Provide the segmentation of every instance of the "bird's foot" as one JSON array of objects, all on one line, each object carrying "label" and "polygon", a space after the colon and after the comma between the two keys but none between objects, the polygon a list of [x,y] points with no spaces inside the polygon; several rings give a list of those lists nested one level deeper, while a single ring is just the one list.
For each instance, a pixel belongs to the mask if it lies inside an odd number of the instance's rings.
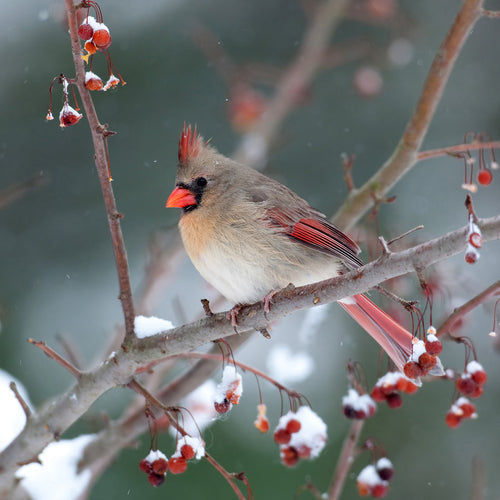
[{"label": "bird's foot", "polygon": [[270,292],[263,297],[262,302],[264,311],[264,315],[267,320],[267,315],[270,311],[270,305],[273,298],[278,292],[278,290],[271,290]]},{"label": "bird's foot", "polygon": [[238,324],[237,322],[237,318],[243,306],[242,304],[235,304],[237,305],[233,306],[226,316],[228,320],[231,320],[231,325],[232,325],[235,332],[235,333],[239,334],[238,330],[237,329]]}]

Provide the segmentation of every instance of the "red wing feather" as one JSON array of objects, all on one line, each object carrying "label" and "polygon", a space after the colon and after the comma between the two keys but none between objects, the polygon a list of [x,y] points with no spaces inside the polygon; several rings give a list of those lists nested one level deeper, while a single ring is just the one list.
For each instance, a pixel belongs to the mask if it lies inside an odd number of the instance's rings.
[{"label": "red wing feather", "polygon": [[341,258],[349,265],[356,267],[362,266],[363,262],[357,256],[360,250],[357,244],[341,231],[326,220],[321,218],[318,211],[318,217],[304,217],[297,220],[292,218],[292,214],[278,209],[274,209],[268,212],[269,219],[273,225],[278,226],[283,228],[286,235],[299,242],[319,250],[336,256]]}]

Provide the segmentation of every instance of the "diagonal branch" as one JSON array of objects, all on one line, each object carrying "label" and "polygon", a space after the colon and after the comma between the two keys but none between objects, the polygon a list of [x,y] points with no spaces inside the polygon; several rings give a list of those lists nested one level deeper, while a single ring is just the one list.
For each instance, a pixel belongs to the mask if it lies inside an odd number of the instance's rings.
[{"label": "diagonal branch", "polygon": [[417,154],[425,137],[457,58],[466,40],[477,20],[481,17],[483,0],[465,0],[446,37],[436,55],[429,72],[416,107],[396,148],[392,155],[378,171],[360,188],[351,190],[344,202],[332,219],[334,223],[345,230],[351,228],[372,206],[374,193],[377,198],[382,198],[416,163],[418,159]]}]

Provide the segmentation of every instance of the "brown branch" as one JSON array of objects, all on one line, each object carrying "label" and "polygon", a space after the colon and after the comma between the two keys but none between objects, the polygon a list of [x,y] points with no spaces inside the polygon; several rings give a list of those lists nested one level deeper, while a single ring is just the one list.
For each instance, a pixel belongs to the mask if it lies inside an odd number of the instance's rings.
[{"label": "brown branch", "polygon": [[344,441],[334,474],[328,492],[328,500],[339,500],[345,481],[350,470],[355,456],[355,450],[364,426],[364,420],[354,420],[351,425],[348,433]]},{"label": "brown branch", "polygon": [[234,476],[226,471],[212,456],[205,452],[205,457],[210,464],[224,477],[240,500],[246,500],[244,495],[239,489],[234,482]]},{"label": "brown branch", "polygon": [[23,410],[24,413],[26,417],[26,419],[30,418],[31,414],[31,410],[26,402],[20,394],[14,381],[12,381],[9,385],[10,389],[11,389]]},{"label": "brown branch", "polygon": [[417,156],[418,160],[419,161],[441,156],[462,152],[476,150],[493,148],[494,149],[500,148],[500,141],[477,142],[466,144],[462,144],[429,150],[419,152]]},{"label": "brown branch", "polygon": [[28,339],[29,343],[42,350],[47,356],[55,361],[70,373],[78,380],[81,376],[81,372],[77,368],[47,345],[44,341],[37,341],[33,339]]},{"label": "brown branch", "polygon": [[447,333],[454,338],[453,331],[454,325],[471,311],[493,296],[500,294],[500,282],[499,280],[461,306],[455,309],[453,312],[439,328],[437,332],[437,336],[441,336]]},{"label": "brown branch", "polygon": [[415,109],[395,150],[392,155],[379,170],[360,188],[350,191],[345,201],[331,220],[336,224],[346,230],[352,227],[373,205],[373,193],[378,198],[382,197],[415,165],[418,160],[417,154],[425,137],[457,58],[467,38],[476,22],[481,16],[481,8],[484,0],[465,0],[437,54],[430,69],[419,99]]},{"label": "brown branch", "polygon": [[134,308],[129,273],[127,255],[120,224],[120,219],[123,215],[118,212],[112,187],[108,173],[108,166],[105,142],[106,127],[100,124],[90,93],[85,86],[85,70],[78,31],[76,8],[72,0],[65,0],[66,8],[73,58],[76,74],[76,83],[89,124],[95,155],[95,163],[104,200],[118,274],[119,286],[119,298],[121,302],[124,315],[125,327],[125,344],[134,339]]},{"label": "brown branch", "polygon": [[[235,160],[248,165],[257,166],[264,164],[270,146],[276,138],[282,123],[291,111],[296,107],[297,97],[309,86],[315,75],[323,63],[327,48],[333,32],[342,18],[344,11],[350,0],[328,0],[323,3],[318,4],[303,41],[294,61],[284,73],[277,86],[277,90],[273,98],[269,102],[265,112],[252,129],[243,139],[234,156]],[[259,148],[254,148],[257,143]]]}]

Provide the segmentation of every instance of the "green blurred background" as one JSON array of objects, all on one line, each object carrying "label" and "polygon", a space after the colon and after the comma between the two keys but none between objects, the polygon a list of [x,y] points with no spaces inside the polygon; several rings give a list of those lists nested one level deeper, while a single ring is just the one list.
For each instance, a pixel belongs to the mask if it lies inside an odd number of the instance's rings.
[{"label": "green blurred background", "polygon": [[[63,21],[63,1],[4,2],[0,34],[3,69],[0,75],[1,121],[0,190],[36,175],[47,182],[0,212],[0,366],[23,381],[37,405],[68,387],[72,377],[25,341],[29,336],[57,346],[57,335],[70,337],[90,367],[108,344],[112,330],[121,320],[117,281],[106,218],[93,161],[90,136],[85,118],[76,126],[61,130],[56,121],[45,123],[50,82],[58,73],[73,74],[69,41]],[[227,120],[228,88],[192,38],[193,27],[200,24],[210,31],[236,64],[256,62],[283,69],[292,61],[308,23],[298,0],[158,1],[103,0],[100,4],[113,38],[110,55],[128,85],[93,97],[99,118],[119,134],[110,139],[111,166],[118,207],[125,215],[122,223],[134,289],[140,286],[152,234],[176,227],[178,212],[163,207],[174,183],[178,137],[184,121],[197,124],[201,133],[228,156],[241,139]],[[346,19],[335,34],[334,41],[368,40],[373,49],[364,59],[321,72],[310,89],[308,101],[290,115],[265,172],[285,183],[328,215],[334,212],[345,196],[340,153],[355,154],[354,180],[358,185],[368,178],[392,152],[413,109],[432,60],[461,3],[457,0],[400,0],[397,20],[377,25]],[[389,498],[470,498],[473,456],[482,459],[487,480],[483,498],[500,499],[500,479],[497,471],[500,428],[499,354],[491,347],[492,308],[490,304],[472,313],[463,331],[475,340],[480,359],[490,375],[485,394],[477,403],[479,419],[451,431],[443,421],[454,394],[450,382],[429,383],[395,412],[382,405],[376,417],[365,426],[364,437],[375,437],[383,443],[397,470]],[[293,351],[305,350],[315,357],[316,368],[311,378],[293,387],[306,395],[329,426],[329,442],[319,459],[290,470],[280,465],[277,447],[253,428],[258,394],[253,376],[247,375],[243,403],[205,432],[208,449],[229,471],[245,470],[257,499],[292,498],[300,486],[311,480],[322,490],[327,489],[348,424],[341,413],[340,400],[348,385],[343,372],[347,359],[361,360],[371,383],[376,378],[378,350],[334,304],[316,330],[304,340],[297,326],[309,318],[298,313],[273,329],[273,343],[289,343]],[[499,52],[500,22],[484,18],[476,25],[457,63],[424,145],[426,149],[460,143],[465,132],[485,130],[494,138],[500,138]],[[431,238],[466,224],[462,163],[450,157],[421,163],[395,187],[396,202],[380,209],[380,228],[387,239],[423,223],[419,238]],[[154,491],[137,465],[150,446],[147,436],[138,449],[125,450],[98,482],[90,498],[235,498],[224,480],[205,462],[190,467],[184,476],[168,477],[165,485]],[[437,320],[499,278],[499,243],[485,245],[480,262],[471,268],[459,255],[438,269],[446,292],[436,298],[434,313]],[[214,296],[187,261],[159,300],[154,314],[180,323],[179,300],[187,320],[200,314],[199,298]],[[116,419],[132,396],[126,390],[117,390],[102,398],[82,421],[69,430],[66,437],[98,430],[101,411]],[[377,68],[384,82],[380,94],[370,99],[361,97],[352,82],[357,71],[367,65]],[[498,214],[500,207],[499,176],[474,196],[475,209],[481,218]],[[272,346],[259,336],[237,355],[237,359],[266,370],[262,352]],[[386,49],[398,38],[410,42],[413,53],[407,65],[390,64]],[[278,391],[263,383],[263,394],[273,425],[281,412]],[[364,455],[353,465],[342,499],[357,498],[355,476],[370,458]],[[459,370],[463,365],[463,349],[446,343],[443,361]],[[423,300],[413,276],[400,287],[408,298]],[[54,116],[58,116],[62,100],[60,88],[54,88]],[[167,435],[159,439],[166,452],[174,446]],[[96,57],[95,68],[104,77],[104,63]],[[500,2],[489,2],[487,8],[500,8]],[[273,93],[269,87],[258,87],[265,93]]]}]

